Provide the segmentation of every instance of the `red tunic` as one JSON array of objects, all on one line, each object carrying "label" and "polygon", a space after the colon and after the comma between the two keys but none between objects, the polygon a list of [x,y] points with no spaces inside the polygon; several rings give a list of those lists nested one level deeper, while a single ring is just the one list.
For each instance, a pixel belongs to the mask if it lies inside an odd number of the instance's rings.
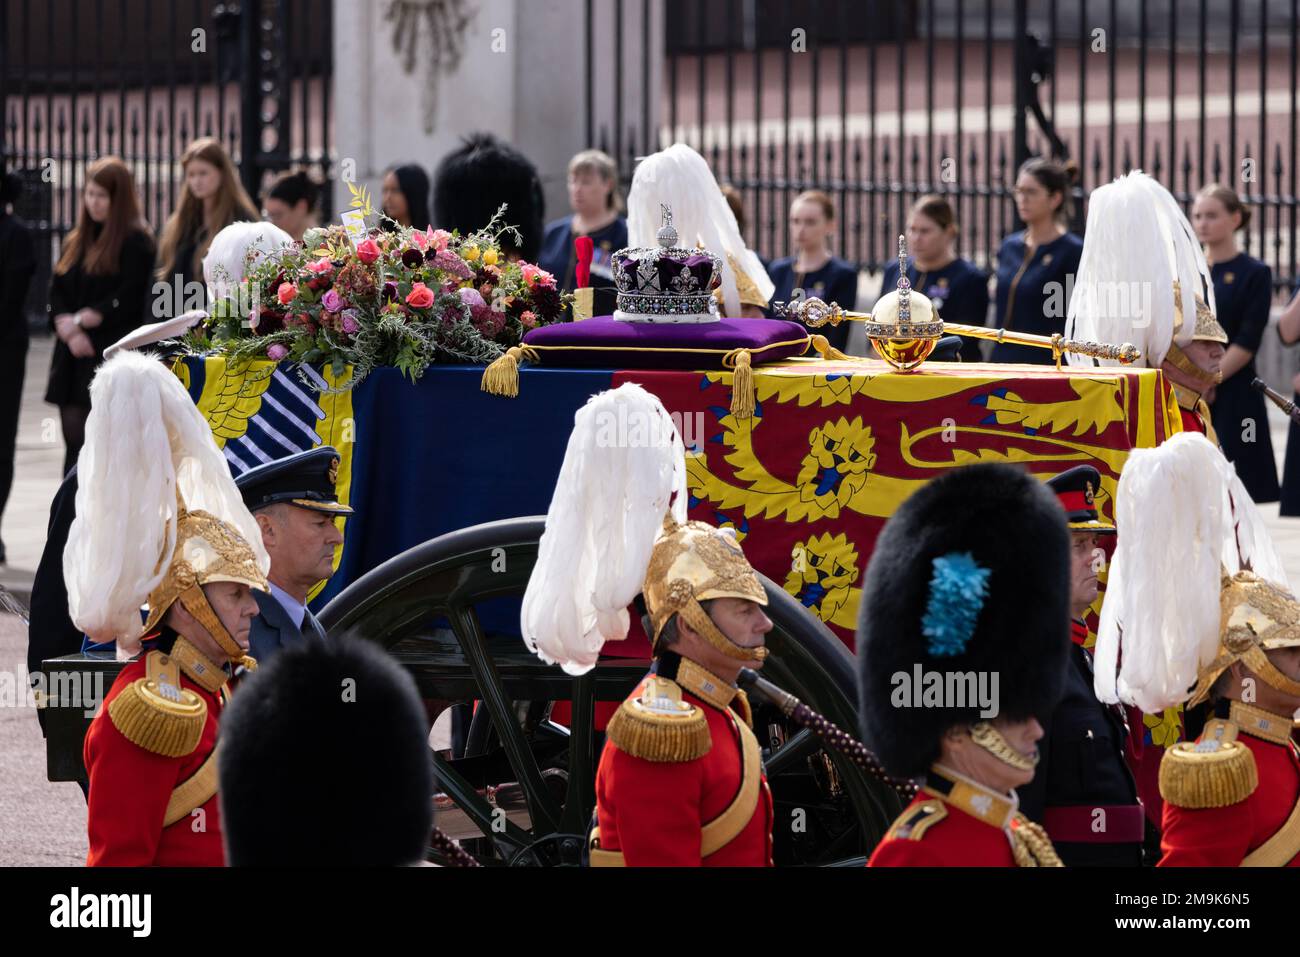
[{"label": "red tunic", "polygon": [[899,817],[890,834],[897,834],[899,826],[907,824],[926,802],[942,802],[945,815],[930,826],[921,837],[887,836],[875,849],[868,862],[868,867],[1017,867],[1008,834],[999,826],[982,820],[932,794],[922,791]]},{"label": "red tunic", "polygon": [[[1300,764],[1295,743],[1277,744],[1242,732],[1237,739],[1249,747],[1254,756],[1259,784],[1246,800],[1221,808],[1185,809],[1165,801],[1161,844],[1163,854],[1158,866],[1207,866],[1236,867],[1249,854],[1278,832],[1300,799]],[[1300,853],[1289,862],[1290,867],[1300,866]]]},{"label": "red tunic", "polygon": [[[683,689],[682,700],[702,709],[707,718],[712,744],[710,752],[695,760],[680,762],[653,762],[629,755],[607,740],[595,778],[601,849],[622,852],[626,866],[759,867],[772,866],[773,805],[765,774],[761,781],[758,800],[749,822],[733,840],[706,858],[701,858],[701,828],[729,807],[741,787],[742,767],[738,718],[731,709],[720,709]],[[640,685],[631,697],[640,696]]]},{"label": "red tunic", "polygon": [[1197,432],[1204,435],[1208,433],[1206,424],[1197,412],[1184,408],[1180,404],[1179,408],[1182,421],[1183,431],[1188,432]]},{"label": "red tunic", "polygon": [[207,718],[198,747],[191,754],[172,759],[148,751],[132,743],[113,725],[107,707],[126,686],[147,674],[144,654],[120,671],[85,737],[84,758],[89,777],[88,812],[89,866],[223,866],[225,862],[217,795],[201,805],[202,815],[189,814],[164,829],[163,820],[172,791],[197,771],[216,746],[221,700],[181,672],[181,686],[199,695],[207,703]]}]

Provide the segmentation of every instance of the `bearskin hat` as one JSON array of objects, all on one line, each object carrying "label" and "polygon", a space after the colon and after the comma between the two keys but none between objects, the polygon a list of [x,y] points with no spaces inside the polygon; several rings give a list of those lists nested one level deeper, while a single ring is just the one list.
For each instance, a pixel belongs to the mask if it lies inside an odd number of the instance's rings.
[{"label": "bearskin hat", "polygon": [[[1020,468],[1000,463],[955,468],[916,491],[893,515],[880,534],[867,571],[857,635],[860,710],[864,740],[892,774],[919,777],[938,756],[941,735],[952,726],[985,720],[976,690],[980,680],[992,695],[998,713],[1016,720],[1049,714],[1060,696],[1069,647],[1070,545],[1063,511],[1051,491]],[[924,697],[926,675],[944,681],[942,697]]]},{"label": "bearskin hat", "polygon": [[365,640],[330,638],[283,650],[237,686],[222,720],[218,784],[228,865],[234,866],[401,866],[423,861],[433,822],[433,771],[426,715],[413,679],[379,647]]},{"label": "bearskin hat", "polygon": [[535,165],[521,153],[486,132],[468,136],[460,148],[444,157],[436,170],[433,197],[435,225],[446,230],[458,229],[463,236],[485,227],[502,204],[507,204],[506,222],[518,229],[522,239],[516,247],[512,234],[502,234],[502,246],[531,262],[536,262],[543,234],[544,201],[540,179]]}]

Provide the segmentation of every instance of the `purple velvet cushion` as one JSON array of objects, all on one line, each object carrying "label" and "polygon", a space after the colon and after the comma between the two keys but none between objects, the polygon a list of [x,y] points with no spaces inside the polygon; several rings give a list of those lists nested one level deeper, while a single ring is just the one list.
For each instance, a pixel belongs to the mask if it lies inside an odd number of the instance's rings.
[{"label": "purple velvet cushion", "polygon": [[802,325],[787,320],[734,318],[711,323],[638,323],[617,321],[609,317],[597,317],[583,321],[559,323],[534,329],[524,336],[523,343],[539,351],[541,365],[594,368],[645,368],[687,370],[722,369],[724,356],[735,349],[749,349],[753,365],[787,359],[804,354],[811,339]]}]

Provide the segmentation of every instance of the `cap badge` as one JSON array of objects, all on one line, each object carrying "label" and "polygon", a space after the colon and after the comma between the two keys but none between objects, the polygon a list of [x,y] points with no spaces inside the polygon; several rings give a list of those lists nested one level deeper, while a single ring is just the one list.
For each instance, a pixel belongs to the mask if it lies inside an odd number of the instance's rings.
[{"label": "cap badge", "polygon": [[331,485],[337,484],[337,476],[340,463],[340,459],[338,457],[334,457],[331,461],[328,472],[328,480]]},{"label": "cap badge", "polygon": [[1094,490],[1090,481],[1086,481],[1085,486],[1085,503],[1089,505],[1094,505]]}]

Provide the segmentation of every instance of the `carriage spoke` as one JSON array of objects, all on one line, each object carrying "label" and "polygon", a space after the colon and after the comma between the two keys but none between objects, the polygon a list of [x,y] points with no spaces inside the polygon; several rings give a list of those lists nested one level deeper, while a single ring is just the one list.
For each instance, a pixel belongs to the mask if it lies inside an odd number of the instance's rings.
[{"label": "carriage spoke", "polygon": [[786,772],[798,761],[812,753],[819,747],[820,743],[809,729],[802,729],[775,750],[764,763],[765,773],[771,778]]},{"label": "carriage spoke", "polygon": [[504,858],[508,860],[515,852],[531,843],[531,835],[505,817],[437,752],[432,752],[435,776],[438,785],[488,838],[493,841]]},{"label": "carriage spoke", "polygon": [[593,752],[595,680],[593,674],[589,673],[572,681],[571,711],[569,745],[568,776],[561,830],[571,834],[585,833],[591,812],[586,804],[594,791],[594,756]]},{"label": "carriage spoke", "polygon": [[543,780],[539,767],[515,712],[513,703],[506,693],[495,665],[486,648],[486,639],[476,612],[471,606],[455,605],[450,608],[450,620],[480,690],[482,706],[487,709],[510,764],[524,790],[534,833],[543,834],[555,831],[562,812],[557,801]]}]

